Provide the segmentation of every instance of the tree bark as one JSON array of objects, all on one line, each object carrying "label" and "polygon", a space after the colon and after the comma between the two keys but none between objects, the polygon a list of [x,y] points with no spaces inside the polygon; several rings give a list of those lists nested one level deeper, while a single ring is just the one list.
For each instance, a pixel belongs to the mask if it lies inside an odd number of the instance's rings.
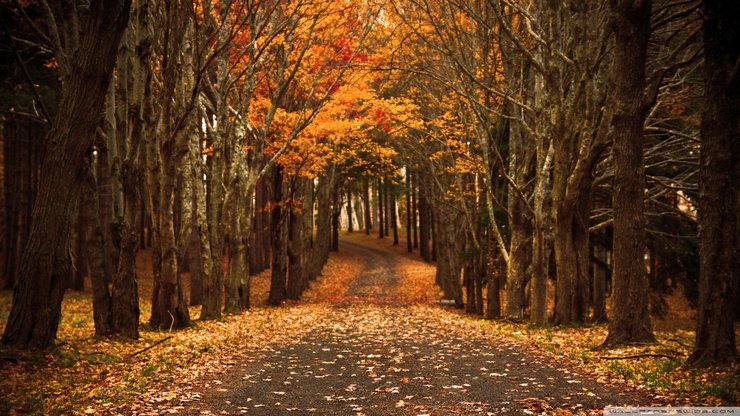
[{"label": "tree bark", "polygon": [[418,236],[417,207],[417,186],[418,180],[417,175],[415,172],[411,177],[411,200],[410,209],[412,214],[411,222],[411,226],[413,229],[413,249],[419,248],[418,240],[419,240]]},{"label": "tree bark", "polygon": [[439,210],[438,218],[441,222],[436,224],[438,249],[439,250],[437,266],[437,278],[442,288],[445,299],[452,300],[457,307],[463,307],[462,294],[462,288],[460,278],[460,266],[458,257],[459,249],[454,236],[455,222],[452,218],[447,216],[448,213],[443,210]]},{"label": "tree bark", "polygon": [[436,262],[438,253],[439,247],[437,243],[438,223],[435,219],[436,211],[433,209],[431,204],[429,204],[428,209],[430,221],[430,230],[431,250],[431,260]]},{"label": "tree bark", "polygon": [[237,179],[236,189],[232,196],[230,225],[229,230],[229,272],[226,281],[226,292],[224,312],[229,313],[234,313],[246,310],[250,307],[250,279],[248,267],[248,256],[247,249],[252,213],[252,198],[253,188],[242,182],[246,180],[245,176]]},{"label": "tree bark", "polygon": [[340,225],[341,203],[341,198],[340,191],[337,185],[332,191],[332,217],[331,228],[331,251],[339,252],[339,235]]},{"label": "tree bark", "polygon": [[609,323],[609,333],[605,341],[606,346],[654,341],[648,308],[648,282],[645,270],[645,228],[644,203],[645,173],[643,159],[643,126],[649,105],[644,97],[645,91],[645,72],[648,42],[650,37],[651,0],[637,2],[627,1],[615,1],[611,2],[612,26],[616,36],[615,61],[615,90],[616,110],[611,124],[615,135],[613,148],[614,174],[612,205],[614,214],[613,235],[614,262],[612,307]]},{"label": "tree bark", "polygon": [[[161,187],[159,193],[159,209],[156,214],[158,237],[160,273],[159,284],[154,286],[152,297],[152,313],[149,321],[151,326],[158,329],[181,328],[190,324],[190,317],[183,291],[182,279],[178,267],[177,243],[174,219],[174,211],[175,183],[178,172],[177,167],[182,158],[177,156],[180,138],[170,137],[162,143],[161,156],[152,162],[160,165],[154,169],[160,173],[158,179]],[[165,111],[165,119],[173,116]],[[180,134],[168,129],[166,133]]]},{"label": "tree bark", "polygon": [[555,307],[555,323],[559,324],[583,322],[586,315],[588,307],[589,230],[588,230],[590,206],[590,177],[580,177],[579,182],[568,186],[580,187],[573,200],[558,201],[555,217],[556,224],[554,241],[556,258],[557,280]]},{"label": "tree bark", "polygon": [[202,277],[203,267],[201,259],[201,248],[199,236],[200,235],[197,220],[197,204],[190,225],[191,230],[187,246],[187,260],[189,264],[190,282],[190,291],[189,304],[192,306],[201,305],[203,297],[203,288]]},{"label": "tree bark", "polygon": [[352,196],[351,187],[349,183],[347,186],[347,206],[348,228],[348,232],[351,233],[354,231],[353,219],[352,200]]},{"label": "tree bark", "polygon": [[283,177],[282,168],[277,164],[273,170],[273,184],[271,218],[272,248],[272,265],[269,298],[269,305],[278,306],[286,299],[287,269],[287,225],[284,219],[283,208]]},{"label": "tree bark", "polygon": [[379,238],[383,239],[385,235],[384,214],[384,203],[382,182],[380,178],[377,181],[378,209],[378,222]]},{"label": "tree bark", "polygon": [[594,257],[599,262],[594,262],[592,266],[593,274],[592,299],[592,306],[593,310],[592,321],[597,323],[606,322],[606,304],[605,300],[606,294],[606,272],[605,268],[606,264],[606,251],[602,245],[598,243],[594,245]]},{"label": "tree bark", "polygon": [[431,262],[430,239],[430,231],[431,227],[429,213],[430,215],[426,194],[420,187],[418,204],[419,212],[419,247],[421,256],[427,263]]},{"label": "tree bark", "polygon": [[249,228],[242,222],[249,221],[251,214],[251,195],[247,194],[245,199],[236,195],[234,210],[238,212],[232,212],[232,232],[228,247],[229,251],[229,271],[226,286],[226,299],[224,307],[224,313],[233,313],[247,310],[250,306],[250,279],[248,267],[247,250],[247,241],[249,234]]},{"label": "tree bark", "polygon": [[370,230],[372,229],[371,214],[371,206],[369,186],[369,181],[366,177],[363,180],[363,198],[364,208],[363,212],[364,216],[364,226],[366,235],[370,235]]},{"label": "tree bark", "polygon": [[294,202],[291,206],[290,213],[290,232],[288,250],[288,256],[289,262],[288,271],[287,298],[295,300],[299,299],[303,291],[306,287],[305,268],[305,241],[303,215],[310,215],[313,213],[304,211],[304,201],[307,197],[307,184],[305,179],[298,177],[293,180],[295,188],[292,193]]},{"label": "tree bark", "polygon": [[[138,338],[138,327],[140,311],[136,268],[136,256],[139,245],[139,229],[142,218],[141,208],[143,204],[142,185],[145,175],[137,160],[142,154],[135,151],[124,164],[121,176],[124,196],[124,216],[121,231],[121,238],[117,269],[112,281],[112,319],[114,332],[133,338]],[[141,126],[135,128],[135,134],[142,134]]]},{"label": "tree bark", "polygon": [[383,216],[384,220],[384,236],[390,236],[390,222],[391,218],[390,209],[389,184],[387,179],[383,181],[382,191],[383,193],[383,206],[384,212]]},{"label": "tree bark", "polygon": [[393,246],[397,246],[399,244],[398,231],[397,210],[396,197],[394,189],[389,190],[390,195],[389,200],[390,204],[389,205],[391,222],[391,226],[393,233]]},{"label": "tree bark", "polygon": [[112,280],[111,276],[106,276],[104,246],[97,201],[97,189],[95,179],[91,171],[92,167],[87,163],[88,170],[85,176],[80,195],[79,205],[80,215],[80,220],[83,224],[82,234],[83,240],[88,242],[86,246],[93,297],[93,316],[96,336],[105,336],[113,334],[111,294],[107,283]]},{"label": "tree bark", "polygon": [[331,202],[333,183],[333,172],[320,176],[316,194],[318,208],[316,232],[316,240],[312,252],[311,270],[308,277],[312,280],[318,276],[327,260],[331,246],[331,219],[332,215],[331,206]]},{"label": "tree bark", "polygon": [[526,215],[526,209],[521,196],[512,190],[509,190],[509,227],[511,232],[509,253],[510,257],[507,266],[506,297],[506,318],[514,320],[522,320],[524,316],[525,300],[524,291],[527,280],[527,271],[530,261],[532,231],[530,222]]},{"label": "tree bark", "polygon": [[[223,177],[225,166],[224,153],[225,139],[222,134],[228,122],[223,115],[219,119],[218,126],[220,130],[210,132],[213,153],[209,160],[207,204],[202,206],[205,216],[205,224],[201,224],[201,232],[206,233],[206,237],[201,237],[201,249],[210,256],[208,262],[203,258],[204,263],[203,286],[203,303],[200,316],[201,320],[221,318],[221,303],[224,291],[224,269],[223,265],[224,245],[224,236],[222,226],[222,220],[224,199],[223,188]],[[208,243],[207,247],[204,238],[207,238]],[[210,271],[205,271],[210,265]]]},{"label": "tree bark", "polygon": [[267,203],[272,199],[269,183],[269,181],[263,178],[262,183],[262,200],[264,203],[261,210],[263,227],[261,237],[262,235],[262,242],[261,246],[263,258],[263,270],[267,268],[271,265],[271,258],[272,254],[271,249],[271,214],[267,207]]},{"label": "tree bark", "polygon": [[406,166],[406,229],[407,251],[409,253],[413,252],[413,247],[411,225],[412,220],[411,199],[411,181],[410,170],[408,166]]},{"label": "tree bark", "polygon": [[264,188],[263,184],[264,178],[260,178],[257,183],[255,189],[255,208],[253,216],[252,242],[250,246],[250,274],[255,275],[262,272],[265,268],[264,257],[264,241],[263,234],[265,231],[265,225],[263,221],[264,216],[263,214],[265,207],[264,193]]},{"label": "tree bark", "polygon": [[701,136],[699,216],[700,231],[699,236],[700,272],[697,334],[691,361],[700,363],[717,362],[728,362],[737,359],[734,324],[740,293],[740,248],[740,184],[740,122],[740,32],[735,21],[740,13],[740,5],[736,2],[717,0],[706,0],[703,4],[704,27],[705,83],[705,111],[702,119]]},{"label": "tree bark", "polygon": [[112,230],[114,222],[113,213],[113,201],[111,169],[108,153],[108,145],[105,140],[99,140],[97,146],[97,190],[101,229],[103,234],[105,276],[110,279],[113,275],[117,264],[118,248],[114,243]]},{"label": "tree bark", "polygon": [[314,179],[305,179],[305,193],[302,204],[302,209],[300,217],[302,224],[302,234],[304,241],[302,245],[303,266],[302,271],[303,287],[302,292],[309,288],[310,272],[310,265],[312,264],[315,253],[314,248],[315,243],[314,234]]},{"label": "tree bark", "polygon": [[487,294],[486,319],[496,319],[500,317],[500,298],[499,293],[500,289],[499,276],[495,274],[489,274],[487,285]]},{"label": "tree bark", "polygon": [[19,266],[19,280],[14,291],[12,307],[2,340],[3,345],[21,348],[47,348],[55,338],[61,314],[61,302],[65,291],[64,280],[69,268],[68,252],[71,217],[68,207],[72,206],[78,197],[85,156],[92,146],[114,66],[118,44],[128,21],[131,2],[127,0],[111,1],[92,0],[90,10],[83,23],[78,46],[70,57],[72,71],[63,83],[59,107],[46,140],[46,151],[42,162],[38,193],[34,206],[29,240]]},{"label": "tree bark", "polygon": [[[78,200],[77,209],[78,213],[76,221],[76,229],[72,240],[71,249],[74,253],[72,268],[70,275],[69,289],[82,292],[85,288],[85,279],[88,274],[88,269],[87,248],[85,242],[85,231],[86,225],[82,213],[82,208]],[[79,197],[82,199],[82,192]]]}]

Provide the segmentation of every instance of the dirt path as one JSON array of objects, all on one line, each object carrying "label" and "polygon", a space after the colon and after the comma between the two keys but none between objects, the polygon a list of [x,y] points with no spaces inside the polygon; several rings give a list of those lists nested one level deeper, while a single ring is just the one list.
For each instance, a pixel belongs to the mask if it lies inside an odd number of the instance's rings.
[{"label": "dirt path", "polygon": [[340,249],[349,251],[364,259],[366,267],[324,319],[306,336],[290,344],[264,350],[250,356],[217,379],[211,377],[193,388],[199,391],[194,400],[186,402],[172,401],[166,406],[169,411],[187,414],[314,415],[455,415],[459,414],[502,415],[539,414],[542,410],[562,408],[577,412],[602,407],[608,404],[646,404],[646,397],[597,383],[592,377],[580,375],[558,362],[525,351],[504,341],[467,333],[456,327],[455,315],[433,306],[392,304],[387,296],[401,282],[395,269],[397,255],[359,244],[343,242]]}]

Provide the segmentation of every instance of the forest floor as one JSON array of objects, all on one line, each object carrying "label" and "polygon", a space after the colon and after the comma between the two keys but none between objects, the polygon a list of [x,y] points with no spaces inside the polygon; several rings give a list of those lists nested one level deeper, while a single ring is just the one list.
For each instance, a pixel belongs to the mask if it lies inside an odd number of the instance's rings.
[{"label": "forest floor", "polygon": [[[266,307],[269,271],[253,278],[253,309],[215,321],[197,321],[192,327],[170,333],[142,328],[140,340],[94,339],[89,294],[71,292],[65,299],[57,349],[44,355],[0,360],[0,414],[161,414],[174,413],[387,415],[518,414],[597,414],[607,404],[735,404],[738,384],[737,367],[696,370],[682,366],[692,335],[679,315],[655,324],[660,344],[602,352],[597,346],[606,334],[605,326],[538,328],[502,321],[488,321],[436,304],[441,295],[434,284],[434,267],[405,252],[405,244],[394,247],[387,241],[357,233],[343,237],[340,253],[333,253],[322,274],[300,300],[277,308]],[[5,325],[10,302],[9,292],[0,294],[0,330]],[[142,282],[142,321],[150,314],[146,281]],[[614,360],[602,358],[647,353],[672,356]],[[191,307],[191,316],[197,318],[198,307]],[[146,255],[140,262],[146,269]]]}]

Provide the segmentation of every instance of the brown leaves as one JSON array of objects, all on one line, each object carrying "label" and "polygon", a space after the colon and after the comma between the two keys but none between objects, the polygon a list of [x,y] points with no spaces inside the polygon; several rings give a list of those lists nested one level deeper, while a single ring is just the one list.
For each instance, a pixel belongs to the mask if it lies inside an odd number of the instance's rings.
[{"label": "brown leaves", "polygon": [[[578,400],[596,400],[594,386],[582,382],[584,373],[592,373],[603,383],[625,380],[644,389],[653,389],[656,402],[675,401],[679,393],[695,404],[726,404],[734,391],[731,384],[738,367],[695,370],[657,356],[636,360],[599,360],[599,343],[606,335],[606,327],[535,328],[502,321],[486,322],[458,311],[437,307],[440,292],[434,283],[434,266],[421,262],[417,257],[376,238],[353,234],[349,239],[380,250],[392,257],[387,270],[368,280],[361,290],[349,290],[356,285],[368,258],[346,251],[332,254],[321,276],[313,282],[302,300],[276,308],[265,307],[269,285],[269,271],[252,279],[253,309],[246,313],[204,322],[179,332],[165,333],[142,328],[140,340],[94,339],[90,294],[70,293],[64,301],[58,348],[54,352],[0,363],[0,387],[8,413],[51,413],[78,414],[152,412],[167,403],[174,412],[204,401],[199,383],[216,392],[225,392],[232,388],[222,376],[260,352],[269,358],[282,345],[295,345],[307,334],[323,333],[330,337],[349,335],[354,347],[368,349],[355,357],[344,351],[324,351],[312,382],[335,382],[333,367],[358,366],[357,379],[340,386],[339,395],[326,394],[336,402],[367,393],[366,385],[381,389],[370,393],[390,397],[388,405],[416,414],[439,414],[440,408],[417,402],[424,397],[407,391],[412,388],[436,389],[446,395],[466,395],[475,389],[473,381],[506,386],[524,394],[545,388],[556,381],[573,393],[566,403],[535,399],[520,403],[533,414],[586,414],[598,414],[598,410],[578,408]],[[660,345],[627,347],[608,352],[609,356],[687,352],[693,333],[657,322]],[[487,358],[466,370],[470,376],[436,381],[432,373],[447,374],[457,361],[485,357],[495,345],[498,352],[514,358],[504,365]],[[248,409],[288,402],[294,384],[277,384],[269,390],[270,401],[249,402]],[[522,376],[523,369],[532,368],[539,371],[553,363],[560,373],[550,378]],[[149,281],[142,280],[142,317],[149,316]],[[270,377],[246,374],[244,382],[270,383]],[[10,293],[0,293],[0,310],[10,310]],[[411,367],[415,361],[428,370],[429,374],[415,374]],[[421,355],[418,346],[433,346],[434,354]],[[461,349],[462,343],[478,342],[473,349]],[[464,405],[474,413],[480,404]],[[298,407],[291,406],[284,409],[297,412]],[[173,338],[155,346],[168,335]]]},{"label": "brown leaves", "polygon": [[[158,403],[177,397],[192,400],[198,400],[181,390],[188,380],[232,367],[245,352],[272,344],[286,342],[300,336],[328,315],[328,306],[324,304],[298,304],[283,308],[265,308],[269,283],[269,271],[253,278],[252,293],[255,308],[243,314],[228,316],[219,320],[197,321],[193,327],[170,333],[149,330],[144,321],[150,314],[151,278],[140,279],[140,304],[142,309],[141,338],[135,341],[113,338],[95,339],[90,293],[69,292],[63,301],[63,312],[58,334],[58,347],[55,351],[32,357],[19,357],[19,363],[0,362],[0,386],[5,402],[0,402],[0,410],[6,405],[11,413],[38,413],[91,414],[124,412],[123,404],[135,396],[141,398],[126,407],[126,412],[157,408]],[[349,280],[360,263],[346,256],[332,256],[324,271]],[[11,293],[3,291],[0,295],[0,310],[5,311],[10,309]],[[320,279],[328,287],[342,285],[329,279]],[[199,307],[191,307],[190,315],[197,316]],[[167,336],[173,337],[160,345],[152,346]],[[144,252],[137,263],[149,260]],[[146,268],[140,267],[139,276],[146,276]],[[162,394],[161,390],[166,386],[173,387]],[[6,314],[0,325],[1,331],[5,324]]]}]

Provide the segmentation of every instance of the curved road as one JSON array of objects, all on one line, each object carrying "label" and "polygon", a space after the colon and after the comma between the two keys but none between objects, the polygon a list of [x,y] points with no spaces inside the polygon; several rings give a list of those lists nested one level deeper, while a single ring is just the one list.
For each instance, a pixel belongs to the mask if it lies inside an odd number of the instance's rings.
[{"label": "curved road", "polygon": [[347,290],[346,295],[358,298],[360,302],[365,301],[383,302],[386,294],[390,294],[394,287],[398,282],[398,278],[395,270],[396,256],[392,253],[355,243],[344,241],[340,241],[340,250],[349,252],[359,256],[364,260],[365,265],[363,271]]},{"label": "curved road", "polygon": [[564,408],[577,413],[609,404],[647,404],[645,397],[601,384],[549,359],[533,355],[514,346],[473,335],[461,337],[457,332],[447,329],[450,321],[440,322],[437,313],[432,316],[422,308],[409,305],[392,306],[382,301],[399,281],[394,269],[397,255],[355,243],[343,242],[340,248],[364,258],[366,265],[364,271],[349,287],[347,293],[352,303],[337,304],[330,315],[308,335],[292,344],[279,347],[246,357],[244,363],[230,369],[216,386],[211,383],[200,386],[201,400],[194,403],[170,403],[170,410],[188,414],[319,415],[532,415],[547,409]]}]

